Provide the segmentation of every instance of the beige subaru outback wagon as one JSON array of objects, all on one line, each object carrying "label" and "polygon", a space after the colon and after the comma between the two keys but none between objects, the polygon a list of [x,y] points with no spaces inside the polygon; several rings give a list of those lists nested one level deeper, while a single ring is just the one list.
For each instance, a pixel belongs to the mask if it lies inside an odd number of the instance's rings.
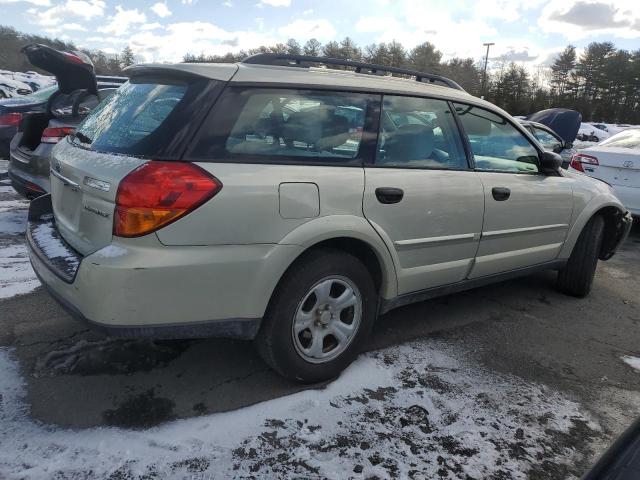
[{"label": "beige subaru outback wagon", "polygon": [[584,296],[590,291],[598,259],[608,260],[629,232],[631,217],[606,183],[562,170],[557,154],[545,152],[533,136],[504,111],[463,91],[455,82],[440,76],[343,60],[262,53],[237,64],[139,65],[126,69],[130,80],[95,109],[74,133],[55,147],[51,167],[51,194],[31,202],[27,236],[33,267],[48,290],[73,316],[112,335],[166,337],[222,336],[254,340],[266,363],[288,378],[308,383],[333,378],[353,360],[366,341],[376,316],[401,305],[545,269],[558,270],[558,288],[571,295]]}]

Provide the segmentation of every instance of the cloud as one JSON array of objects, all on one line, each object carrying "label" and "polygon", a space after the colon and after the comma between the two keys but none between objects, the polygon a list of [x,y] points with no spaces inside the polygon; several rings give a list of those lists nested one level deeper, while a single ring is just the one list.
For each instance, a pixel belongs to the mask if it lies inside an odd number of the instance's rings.
[{"label": "cloud", "polygon": [[87,28],[77,23],[66,23],[55,27],[49,28],[45,28],[44,31],[52,35],[56,35],[62,32],[71,31],[87,31]]},{"label": "cloud", "polygon": [[73,18],[81,19],[87,21],[104,14],[105,4],[104,0],[66,0],[65,2],[44,10],[33,10],[30,12],[34,22],[39,25],[47,27],[56,27],[68,19]]},{"label": "cloud", "polygon": [[223,2],[223,6],[231,8],[233,7],[233,3],[229,0],[227,0]]},{"label": "cloud", "polygon": [[147,23],[140,26],[140,30],[145,31],[153,30],[157,29],[162,28],[162,25],[160,23],[156,22],[152,23]]},{"label": "cloud", "polygon": [[561,34],[570,41],[580,40],[589,37],[601,37],[636,38],[640,37],[640,3],[636,0],[571,0],[561,3],[551,2],[543,9],[537,24],[544,32]]},{"label": "cloud", "polygon": [[274,7],[289,7],[291,4],[291,0],[261,0],[259,4],[257,6],[261,7],[266,5]]},{"label": "cloud", "polygon": [[284,37],[289,38],[294,38],[298,40],[304,40],[312,38],[315,38],[321,41],[332,40],[337,36],[336,30],[328,20],[324,19],[311,20],[297,19],[285,26],[279,28],[278,33]]},{"label": "cloud", "polygon": [[186,53],[213,55],[221,55],[231,51],[236,52],[264,45],[272,45],[283,39],[271,35],[258,32],[254,30],[246,31],[229,31],[209,22],[197,22],[180,22],[166,25],[161,33],[150,31],[141,31],[128,38],[127,42],[136,54],[148,61],[159,61],[180,62]]},{"label": "cloud", "polygon": [[150,8],[155,14],[162,18],[169,17],[167,16],[173,15],[172,14],[171,10],[167,7],[166,3],[158,2],[151,7]]},{"label": "cloud", "polygon": [[122,6],[118,5],[116,8],[116,13],[109,18],[109,23],[102,27],[98,28],[99,32],[111,34],[117,36],[125,35],[129,30],[132,25],[140,23],[145,23],[147,19],[145,14],[135,9],[126,10]]},{"label": "cloud", "polygon": [[511,49],[504,53],[498,56],[492,57],[491,56],[490,60],[495,61],[518,62],[532,62],[540,57],[537,55],[531,55],[527,47],[521,50]]},{"label": "cloud", "polygon": [[25,3],[29,3],[38,6],[42,6],[46,7],[51,5],[51,4],[50,0],[0,0],[0,4],[5,4],[18,3],[22,2]]}]

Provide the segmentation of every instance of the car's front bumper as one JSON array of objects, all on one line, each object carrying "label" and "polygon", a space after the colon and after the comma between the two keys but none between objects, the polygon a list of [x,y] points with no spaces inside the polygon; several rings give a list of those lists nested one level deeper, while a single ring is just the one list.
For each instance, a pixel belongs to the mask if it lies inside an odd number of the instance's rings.
[{"label": "car's front bumper", "polygon": [[618,216],[615,227],[615,234],[605,238],[605,240],[602,246],[600,257],[601,260],[607,260],[615,254],[620,246],[624,243],[628,236],[632,227],[633,221],[632,212],[628,211],[627,212]]},{"label": "car's front bumper", "polygon": [[300,252],[300,247],[285,245],[231,245],[188,247],[170,247],[162,245],[154,234],[135,239],[114,238],[113,244],[84,257],[73,250],[55,230],[49,194],[32,201],[30,206],[27,239],[29,253],[34,270],[51,295],[74,317],[114,336],[145,336],[171,338],[218,336],[250,339],[256,335],[273,289],[286,267]]}]

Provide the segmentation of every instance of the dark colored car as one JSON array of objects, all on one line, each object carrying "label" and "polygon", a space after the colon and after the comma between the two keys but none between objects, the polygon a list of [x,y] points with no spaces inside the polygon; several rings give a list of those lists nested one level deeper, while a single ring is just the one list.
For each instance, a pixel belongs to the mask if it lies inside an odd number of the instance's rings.
[{"label": "dark colored car", "polygon": [[567,168],[575,151],[573,147],[582,119],[581,114],[573,110],[558,108],[553,108],[534,113],[519,122],[534,135],[546,150],[552,151],[561,155],[563,159],[563,168]]},{"label": "dark colored car", "polygon": [[18,127],[24,114],[28,112],[45,109],[44,108],[49,97],[57,90],[57,86],[52,85],[25,96],[4,99],[0,100],[0,158],[5,159],[9,159],[9,149],[11,140],[18,130]]},{"label": "dark colored car", "polygon": [[599,459],[592,469],[583,476],[581,480],[636,480],[640,478],[640,419],[634,422],[610,447]]},{"label": "dark colored car", "polygon": [[30,108],[28,112],[22,113],[17,130],[10,144],[10,156],[9,175],[12,185],[17,192],[28,198],[34,198],[49,191],[50,152],[53,146],[67,135],[74,132],[76,127],[92,109],[96,107],[100,101],[110,95],[127,80],[123,77],[96,77],[91,59],[79,52],[61,52],[43,45],[33,44],[22,49],[32,64],[55,75],[58,87],[41,103]]}]

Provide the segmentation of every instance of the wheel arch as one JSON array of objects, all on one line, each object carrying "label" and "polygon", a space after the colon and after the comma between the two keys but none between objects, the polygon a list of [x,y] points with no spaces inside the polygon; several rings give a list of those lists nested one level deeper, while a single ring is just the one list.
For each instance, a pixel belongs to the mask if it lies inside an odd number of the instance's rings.
[{"label": "wheel arch", "polygon": [[601,215],[605,222],[604,236],[599,256],[599,259],[604,260],[611,258],[617,246],[622,226],[621,220],[624,216],[626,212],[619,204],[612,202],[607,202],[584,209],[574,223],[566,238],[565,243],[558,258],[569,258],[577,241],[580,234],[588,223],[595,215]]},{"label": "wheel arch", "polygon": [[336,216],[332,217],[325,217],[307,223],[299,227],[285,237],[280,244],[295,244],[303,247],[303,251],[292,261],[285,271],[285,273],[307,253],[312,250],[326,248],[343,251],[356,257],[362,262],[372,275],[378,294],[384,298],[394,298],[397,294],[397,279],[394,263],[386,245],[367,220],[361,217],[349,216]]}]

